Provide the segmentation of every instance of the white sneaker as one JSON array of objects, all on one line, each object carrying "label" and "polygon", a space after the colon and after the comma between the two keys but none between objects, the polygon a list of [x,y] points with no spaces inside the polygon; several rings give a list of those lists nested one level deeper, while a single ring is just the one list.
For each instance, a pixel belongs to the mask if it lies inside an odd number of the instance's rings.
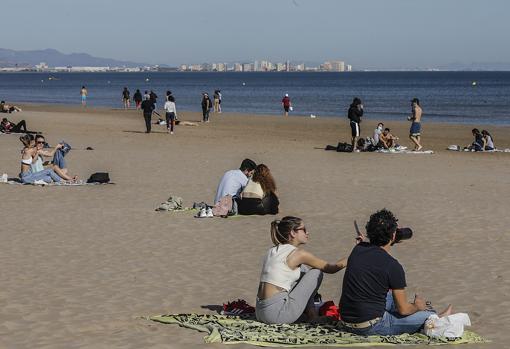
[{"label": "white sneaker", "polygon": [[204,208],[200,209],[200,210],[195,217],[198,218],[205,218],[207,217],[207,213],[205,208]]},{"label": "white sneaker", "polygon": [[5,183],[9,182],[8,181],[8,175],[4,173],[1,178],[0,181],[0,182]]},{"label": "white sneaker", "polygon": [[209,217],[214,217],[213,213],[212,208],[208,208],[206,212],[206,216]]}]

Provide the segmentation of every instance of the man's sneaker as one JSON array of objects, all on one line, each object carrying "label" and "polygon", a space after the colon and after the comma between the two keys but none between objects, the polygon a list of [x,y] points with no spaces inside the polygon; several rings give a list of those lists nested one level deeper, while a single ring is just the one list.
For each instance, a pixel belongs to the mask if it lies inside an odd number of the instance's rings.
[{"label": "man's sneaker", "polygon": [[212,208],[208,207],[210,208],[207,208],[206,212],[206,216],[209,217],[214,217],[213,213]]}]

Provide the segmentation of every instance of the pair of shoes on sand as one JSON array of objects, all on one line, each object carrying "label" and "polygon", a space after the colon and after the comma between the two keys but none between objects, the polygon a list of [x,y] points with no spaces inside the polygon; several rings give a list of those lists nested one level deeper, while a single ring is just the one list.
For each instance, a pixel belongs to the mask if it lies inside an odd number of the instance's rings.
[{"label": "pair of shoes on sand", "polygon": [[213,209],[209,207],[207,208],[201,208],[200,210],[195,217],[198,218],[210,218],[214,217],[212,210]]}]

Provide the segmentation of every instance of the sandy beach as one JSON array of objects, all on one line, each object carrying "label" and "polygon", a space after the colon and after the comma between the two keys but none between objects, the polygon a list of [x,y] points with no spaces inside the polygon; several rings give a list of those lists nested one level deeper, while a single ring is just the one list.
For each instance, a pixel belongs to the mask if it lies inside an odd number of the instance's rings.
[{"label": "sandy beach", "polygon": [[[42,131],[51,145],[63,139],[74,147],[66,158],[71,172],[85,179],[94,172],[107,171],[115,185],[71,187],[43,187],[0,184],[1,239],[0,266],[0,348],[185,348],[203,346],[202,333],[143,320],[144,316],[171,313],[207,313],[224,302],[242,298],[254,305],[263,254],[271,245],[269,225],[274,216],[202,219],[195,219],[192,212],[163,213],[153,210],[171,195],[182,196],[186,206],[202,201],[212,203],[219,179],[225,170],[238,168],[244,157],[268,165],[275,177],[281,202],[279,217],[293,214],[303,218],[310,233],[309,251],[330,261],[349,254],[354,244],[354,219],[363,226],[372,212],[385,207],[396,213],[402,225],[414,228],[413,239],[393,249],[406,271],[409,295],[419,292],[439,309],[452,302],[455,312],[468,312],[473,323],[472,330],[493,341],[479,348],[506,348],[510,335],[505,329],[510,321],[510,214],[510,153],[470,153],[445,151],[449,144],[467,145],[472,142],[471,129],[482,125],[428,124],[424,115],[423,145],[435,154],[338,153],[323,150],[324,146],[349,140],[350,129],[346,118],[309,118],[223,114],[211,114],[211,123],[177,127],[174,135],[167,134],[165,126],[153,126],[153,134],[145,134],[142,112],[45,105],[25,105],[22,113],[8,115],[14,121],[25,119],[30,129]],[[0,135],[0,173],[18,176],[21,144],[16,135]],[[325,276],[321,291],[324,299],[339,302],[343,272]],[[510,127],[487,126],[499,148],[510,148]],[[386,122],[406,147],[409,122]],[[362,124],[362,136],[371,135],[378,121],[368,118]],[[198,121],[202,117],[197,113],[179,113],[182,120]]]}]

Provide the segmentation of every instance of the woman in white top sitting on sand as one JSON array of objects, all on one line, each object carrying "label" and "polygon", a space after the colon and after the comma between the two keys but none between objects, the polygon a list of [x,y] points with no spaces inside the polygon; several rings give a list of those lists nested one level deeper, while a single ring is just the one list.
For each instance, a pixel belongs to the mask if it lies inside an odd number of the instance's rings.
[{"label": "woman in white top sitting on sand", "polygon": [[490,151],[495,150],[495,147],[493,138],[490,133],[486,130],[482,130],[481,135],[482,133],[483,141],[483,147],[485,151]]},{"label": "woman in white top sitting on sand", "polygon": [[36,181],[40,181],[41,180],[47,183],[57,182],[61,182],[62,178],[57,175],[52,169],[45,169],[41,171],[34,172],[32,168],[33,162],[33,158],[37,156],[37,150],[34,137],[30,134],[27,134],[19,138],[22,143],[23,143],[24,147],[21,153],[22,154],[21,163],[21,170],[19,175],[22,183],[28,183],[32,184]]},{"label": "woman in white top sitting on sand", "polygon": [[315,319],[318,315],[314,308],[313,300],[322,281],[323,272],[333,274],[346,267],[347,259],[343,258],[334,263],[329,263],[304,250],[301,246],[307,243],[309,239],[309,235],[303,221],[298,217],[286,216],[280,220],[276,220],[271,223],[271,238],[274,245],[267,253],[263,265],[256,303],[256,316],[258,320],[268,324],[277,323],[295,323],[304,313],[310,321]]}]

